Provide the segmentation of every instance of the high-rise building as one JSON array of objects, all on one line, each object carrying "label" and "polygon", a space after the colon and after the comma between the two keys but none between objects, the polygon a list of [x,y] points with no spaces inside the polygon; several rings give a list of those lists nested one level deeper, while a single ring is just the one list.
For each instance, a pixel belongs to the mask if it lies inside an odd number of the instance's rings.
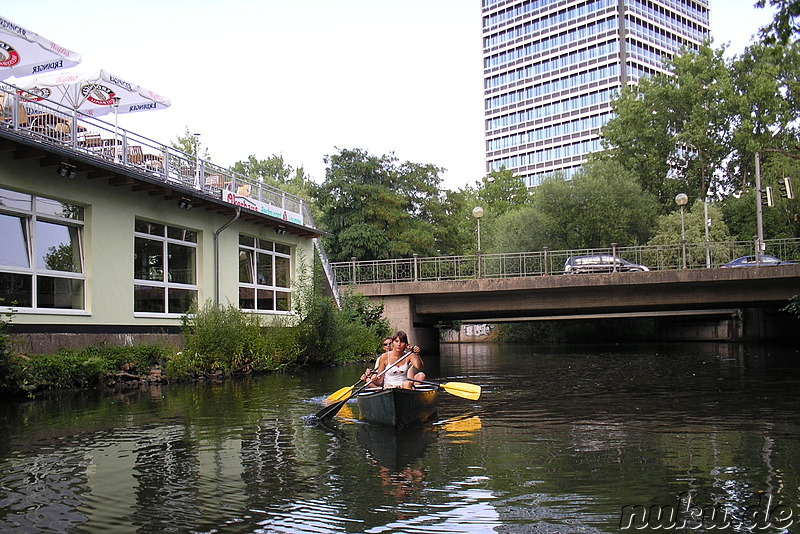
[{"label": "high-rise building", "polygon": [[487,172],[505,167],[524,179],[527,186],[535,186],[549,173],[562,170],[569,178],[584,163],[589,153],[601,150],[599,132],[612,115],[612,99],[622,88],[656,72],[664,71],[663,59],[674,55],[684,47],[696,48],[709,37],[709,0],[482,0],[484,65],[485,131]]}]

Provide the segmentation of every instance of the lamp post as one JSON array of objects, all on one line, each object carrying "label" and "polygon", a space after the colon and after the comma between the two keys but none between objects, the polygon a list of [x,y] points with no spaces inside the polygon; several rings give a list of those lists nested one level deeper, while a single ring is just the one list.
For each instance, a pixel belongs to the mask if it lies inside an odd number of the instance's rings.
[{"label": "lamp post", "polygon": [[481,278],[482,274],[481,255],[482,257],[481,242],[480,221],[484,214],[484,210],[481,206],[476,206],[472,211],[473,217],[477,219],[477,245],[478,267],[478,278]]},{"label": "lamp post", "polygon": [[200,164],[200,133],[194,133],[195,143],[195,155],[196,159],[195,178],[195,187],[199,189],[201,181],[200,178],[201,173]]},{"label": "lamp post", "polygon": [[681,235],[682,257],[682,265],[683,269],[687,268],[686,246],[685,229],[685,218],[684,211],[685,207],[688,202],[688,196],[684,193],[679,193],[675,198],[675,203],[680,207],[681,213]]}]

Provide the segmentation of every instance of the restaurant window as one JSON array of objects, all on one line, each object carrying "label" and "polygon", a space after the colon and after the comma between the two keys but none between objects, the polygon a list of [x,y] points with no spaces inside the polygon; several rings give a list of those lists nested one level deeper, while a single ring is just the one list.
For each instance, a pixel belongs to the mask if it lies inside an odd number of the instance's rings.
[{"label": "restaurant window", "polygon": [[292,269],[291,247],[287,245],[240,234],[239,243],[239,307],[245,310],[283,312],[290,312],[292,303],[291,298]]},{"label": "restaurant window", "polygon": [[5,308],[41,310],[85,310],[85,275],[82,239],[84,224],[84,207],[49,198],[36,196],[0,188],[0,307]]},{"label": "restaurant window", "polygon": [[196,231],[137,219],[135,223],[134,240],[134,312],[141,313],[170,314],[183,314],[188,312],[193,304],[197,302],[198,293],[197,280],[197,250],[198,236]]}]

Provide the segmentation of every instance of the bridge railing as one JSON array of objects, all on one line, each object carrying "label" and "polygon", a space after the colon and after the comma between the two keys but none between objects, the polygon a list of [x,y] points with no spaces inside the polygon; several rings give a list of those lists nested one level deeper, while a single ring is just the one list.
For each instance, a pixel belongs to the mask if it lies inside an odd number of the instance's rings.
[{"label": "bridge railing", "polygon": [[[492,254],[452,256],[418,257],[377,260],[337,262],[331,264],[338,285],[474,279],[481,278],[512,278],[563,274],[566,260],[571,256],[594,254],[609,254],[628,261],[644,265],[654,271],[681,269],[683,265],[683,253],[681,244],[667,244],[626,247],[613,246],[606,248],[563,250]],[[738,257],[755,254],[755,243],[748,241],[729,241],[731,242],[686,243],[686,265],[691,269],[717,267]],[[800,238],[766,240],[764,253],[789,261],[800,262]]]}]

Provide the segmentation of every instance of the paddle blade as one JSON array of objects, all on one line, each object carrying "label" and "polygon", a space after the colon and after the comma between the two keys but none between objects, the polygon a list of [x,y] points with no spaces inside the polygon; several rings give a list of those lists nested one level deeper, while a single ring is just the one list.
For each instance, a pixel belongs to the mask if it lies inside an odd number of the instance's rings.
[{"label": "paddle blade", "polygon": [[328,406],[324,408],[315,414],[316,418],[324,422],[334,417],[342,408],[346,403],[349,397]]},{"label": "paddle blade", "polygon": [[448,382],[440,385],[440,387],[452,395],[472,400],[479,400],[481,393],[481,387],[478,385],[460,382]]},{"label": "paddle blade", "polygon": [[328,404],[345,400],[350,398],[354,389],[354,386],[346,386],[335,392],[329,396],[325,399],[325,403]]}]

